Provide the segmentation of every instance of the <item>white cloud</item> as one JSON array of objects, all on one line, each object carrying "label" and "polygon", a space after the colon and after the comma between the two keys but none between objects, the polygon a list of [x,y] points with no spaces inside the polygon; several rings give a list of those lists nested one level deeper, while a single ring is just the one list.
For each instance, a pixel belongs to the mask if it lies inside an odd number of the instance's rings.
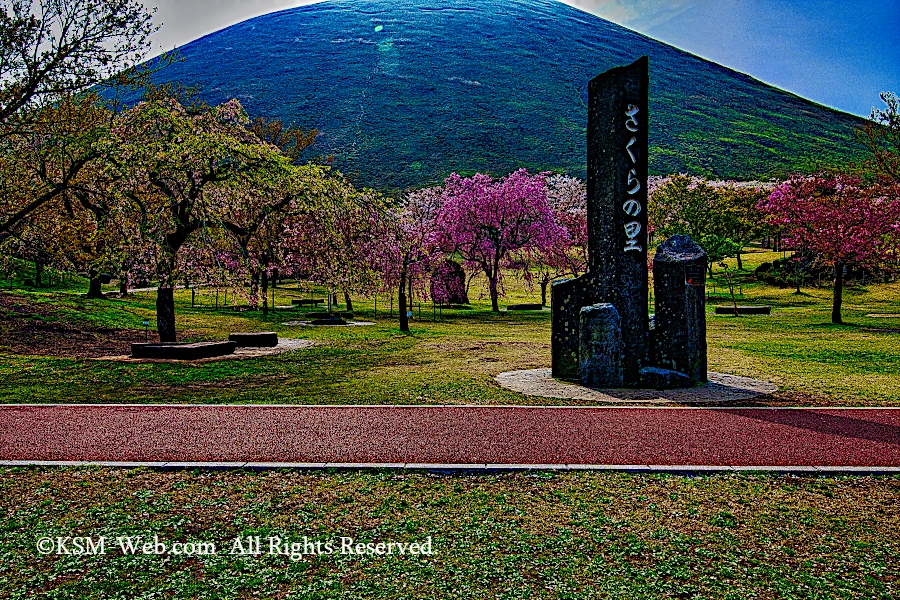
[{"label": "white cloud", "polygon": [[314,3],[322,0],[141,0],[146,7],[158,9],[153,19],[155,23],[162,26],[154,40],[154,54],[164,50],[170,50],[174,47],[183,45],[193,40],[251,18],[268,13]]},{"label": "white cloud", "polygon": [[665,22],[691,7],[706,0],[563,0],[568,4],[606,19],[633,29],[642,30],[653,27]]}]

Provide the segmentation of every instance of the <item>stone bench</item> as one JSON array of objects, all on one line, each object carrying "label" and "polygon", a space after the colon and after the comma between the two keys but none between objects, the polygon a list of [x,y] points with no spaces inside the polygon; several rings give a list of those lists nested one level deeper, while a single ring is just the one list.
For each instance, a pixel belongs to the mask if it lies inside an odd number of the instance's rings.
[{"label": "stone bench", "polygon": [[[745,315],[770,315],[772,307],[767,305],[762,306],[738,306],[737,309],[738,314]],[[735,315],[735,310],[734,306],[715,306],[715,314],[720,315]]]},{"label": "stone bench", "polygon": [[292,299],[292,305],[299,306],[317,306],[324,303],[324,300],[320,299]]},{"label": "stone bench", "polygon": [[278,336],[276,332],[252,332],[248,333],[230,333],[229,340],[235,342],[238,347],[276,347],[278,344]]},{"label": "stone bench", "polygon": [[195,360],[229,355],[234,353],[238,343],[232,341],[218,341],[214,342],[178,343],[131,343],[131,356],[135,358],[181,360]]}]

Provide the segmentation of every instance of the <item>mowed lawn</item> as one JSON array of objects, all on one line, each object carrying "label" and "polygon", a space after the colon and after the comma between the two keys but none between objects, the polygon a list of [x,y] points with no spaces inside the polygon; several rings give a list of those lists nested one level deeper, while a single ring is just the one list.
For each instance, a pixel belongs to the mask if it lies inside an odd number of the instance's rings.
[{"label": "mowed lawn", "polygon": [[[900,595],[900,478],[834,478],[728,475],[695,478],[607,473],[545,473],[467,476],[379,472],[163,472],[93,468],[61,469],[0,469],[0,597],[7,598],[478,598],[582,599],[587,598],[829,598],[890,599]],[[117,536],[155,536],[169,547],[176,542],[212,542],[215,556],[125,555],[115,546]],[[432,541],[432,556],[341,556],[340,536],[364,543]],[[36,548],[41,537],[106,536],[106,555],[41,555]],[[334,542],[335,553],[289,557],[270,553],[269,537],[302,544],[304,535],[314,542]],[[261,536],[259,556],[233,554],[235,537]]]},{"label": "mowed lawn", "polygon": [[[55,352],[75,330],[111,330],[134,340],[143,339],[142,320],[148,318],[154,325],[154,292],[142,292],[123,300],[87,300],[74,288],[36,292],[2,291],[5,308],[0,310],[0,402],[150,402],[348,404],[551,404],[567,402],[525,396],[498,388],[493,377],[504,371],[550,366],[550,311],[491,313],[478,279],[471,288],[472,310],[444,310],[435,315],[431,304],[415,305],[411,335],[401,334],[387,298],[381,296],[376,317],[373,298],[355,300],[356,318],[375,322],[374,326],[341,328],[284,326],[282,322],[304,319],[305,310],[279,310],[265,319],[260,312],[215,308],[214,290],[197,290],[193,309],[190,290],[177,291],[178,326],[185,339],[224,339],[232,331],[276,330],[280,336],[316,340],[316,346],[272,357],[196,364],[132,363],[80,358],[75,351]],[[782,391],[758,403],[813,405],[898,405],[900,396],[900,283],[852,286],[844,292],[844,325],[830,325],[831,289],[804,287],[802,294],[753,282],[750,271],[741,272],[741,304],[772,304],[771,316],[716,316],[710,313],[712,304],[727,304],[720,268],[716,267],[716,297],[710,301],[708,318],[709,370],[773,381]],[[539,301],[539,289],[529,290],[510,276],[505,283],[509,295],[501,304]],[[324,297],[324,293],[278,289],[275,304],[289,304],[294,297]],[[782,255],[757,251],[746,256],[747,269]],[[104,341],[79,343],[102,356]]]}]

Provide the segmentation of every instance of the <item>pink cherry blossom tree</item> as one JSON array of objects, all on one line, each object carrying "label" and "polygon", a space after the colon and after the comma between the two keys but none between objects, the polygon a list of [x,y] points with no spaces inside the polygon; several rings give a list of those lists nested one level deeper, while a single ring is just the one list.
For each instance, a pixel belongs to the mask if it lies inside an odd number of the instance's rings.
[{"label": "pink cherry blossom tree", "polygon": [[438,186],[409,192],[399,205],[388,207],[379,220],[379,234],[371,247],[371,251],[386,288],[398,290],[398,299],[400,331],[409,332],[407,301],[411,302],[411,290],[417,282],[421,290],[425,290],[425,278],[442,255],[436,243],[439,233],[436,219],[443,201],[442,189]]},{"label": "pink cherry blossom tree", "polygon": [[328,308],[332,307],[332,297],[338,292],[343,292],[348,311],[352,311],[351,293],[367,293],[375,290],[378,285],[378,274],[374,264],[373,253],[380,215],[384,212],[384,199],[379,193],[368,189],[358,190],[338,173],[321,181],[322,185],[317,192],[317,201],[300,208],[291,218],[285,233],[286,264],[301,278],[323,285],[328,291]]},{"label": "pink cherry blossom tree", "polygon": [[555,175],[547,179],[547,197],[557,224],[561,226],[559,233],[564,233],[553,238],[552,243],[537,253],[536,270],[541,288],[542,305],[546,305],[548,285],[556,278],[569,276],[577,277],[586,272],[588,260],[587,215],[587,192],[585,182],[577,178],[564,175]]},{"label": "pink cherry blossom tree", "polygon": [[469,266],[483,272],[488,280],[492,310],[498,313],[503,269],[514,253],[548,248],[560,237],[566,235],[562,227],[557,224],[547,198],[546,173],[531,175],[523,168],[499,180],[480,173],[466,179],[454,173],[446,179],[443,194],[444,201],[437,218],[440,225],[440,232],[436,239],[441,249],[448,254],[458,253]]},{"label": "pink cherry blossom tree", "polygon": [[832,323],[842,323],[841,311],[844,271],[847,266],[871,267],[896,254],[900,230],[900,200],[895,196],[883,195],[862,187],[859,180],[845,176],[821,175],[812,177],[795,177],[777,187],[766,200],[761,202],[760,207],[769,217],[772,223],[781,227],[784,233],[783,241],[795,248],[804,248],[812,252],[820,262],[834,266],[834,290],[832,312]]}]

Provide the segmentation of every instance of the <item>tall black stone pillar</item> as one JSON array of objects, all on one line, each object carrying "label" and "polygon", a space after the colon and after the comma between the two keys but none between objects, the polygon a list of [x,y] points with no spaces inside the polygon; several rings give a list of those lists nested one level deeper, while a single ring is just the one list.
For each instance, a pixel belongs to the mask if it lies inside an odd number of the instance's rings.
[{"label": "tall black stone pillar", "polygon": [[631,65],[612,69],[589,82],[588,128],[587,133],[588,164],[587,197],[590,271],[598,275],[601,292],[620,314],[624,354],[624,380],[626,385],[636,385],[639,381],[639,370],[647,364],[649,346],[647,232],[648,122],[648,57],[642,57]]},{"label": "tall black stone pillar", "polygon": [[577,346],[580,335],[579,311],[582,307],[604,303],[613,304],[621,319],[624,385],[633,387],[640,383],[640,368],[647,366],[649,349],[647,235],[648,89],[648,58],[642,57],[629,66],[614,68],[589,82],[587,153],[588,273],[579,278],[553,287],[552,349],[554,377],[571,378],[578,372]]},{"label": "tall black stone pillar", "polygon": [[707,381],[707,353],[705,311],[705,282],[707,259],[706,252],[686,235],[674,235],[658,247],[654,258],[655,318],[655,360],[658,367],[683,373],[688,376],[691,385]]}]

